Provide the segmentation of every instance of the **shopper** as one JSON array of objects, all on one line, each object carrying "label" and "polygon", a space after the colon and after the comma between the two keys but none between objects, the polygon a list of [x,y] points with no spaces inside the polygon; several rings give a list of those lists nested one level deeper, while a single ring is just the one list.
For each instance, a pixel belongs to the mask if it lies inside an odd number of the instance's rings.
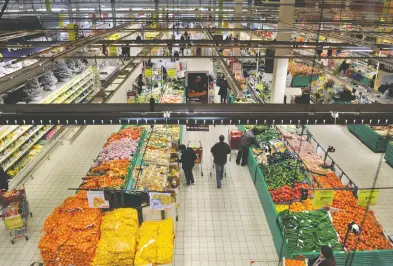
[{"label": "shopper", "polygon": [[224,143],[225,138],[223,135],[219,135],[219,142],[214,145],[211,149],[211,153],[212,153],[214,159],[214,163],[216,168],[216,172],[217,188],[221,188],[221,181],[223,178],[224,169],[225,165],[227,162],[227,155],[230,154],[231,150],[229,145],[225,142]]},{"label": "shopper", "polygon": [[334,257],[332,248],[331,248],[328,246],[323,246],[321,247],[320,256],[317,258],[309,260],[309,262],[308,264],[312,266],[335,266],[337,265]]},{"label": "shopper", "polygon": [[136,38],[136,41],[141,41],[141,36],[139,34]]},{"label": "shopper", "polygon": [[358,82],[360,82],[363,78],[363,76],[360,69],[354,76],[353,79]]},{"label": "shopper", "polygon": [[195,153],[191,147],[187,147],[183,144],[181,144],[179,148],[181,152],[181,156],[180,160],[177,161],[181,163],[182,163],[182,168],[184,172],[186,180],[186,185],[194,184],[194,180],[192,170],[195,164],[195,159],[196,161],[197,157]]},{"label": "shopper", "polygon": [[196,50],[196,56],[201,56],[201,47],[197,47]]},{"label": "shopper", "polygon": [[221,103],[227,103],[228,89],[228,84],[226,78],[224,78],[219,84],[219,89],[220,87],[218,94],[219,95],[221,96]]},{"label": "shopper", "polygon": [[140,74],[137,78],[136,82],[137,84],[138,94],[141,94],[142,90],[142,87],[146,85],[145,84],[143,81],[143,74]]},{"label": "shopper", "polygon": [[247,165],[248,160],[249,150],[250,145],[254,144],[257,145],[258,143],[255,136],[257,133],[258,132],[256,128],[254,128],[250,131],[246,132],[244,136],[241,140],[238,153],[237,156],[236,163],[239,164],[241,163],[241,166],[243,166]]},{"label": "shopper", "polygon": [[163,80],[166,81],[167,81],[168,76],[167,72],[167,68],[166,70],[165,66],[162,66],[162,72]]},{"label": "shopper", "polygon": [[339,72],[343,71],[344,76],[345,75],[348,68],[349,68],[350,64],[345,61],[347,60],[344,60],[341,64],[339,70]]},{"label": "shopper", "polygon": [[2,192],[8,191],[9,188],[8,181],[10,178],[10,176],[6,173],[2,167],[0,167],[0,191],[4,191]]},{"label": "shopper", "polygon": [[[182,55],[183,57],[184,55],[184,50],[185,44],[180,44],[180,51]],[[184,35],[181,35],[181,36],[180,40],[183,41],[186,39]]]}]

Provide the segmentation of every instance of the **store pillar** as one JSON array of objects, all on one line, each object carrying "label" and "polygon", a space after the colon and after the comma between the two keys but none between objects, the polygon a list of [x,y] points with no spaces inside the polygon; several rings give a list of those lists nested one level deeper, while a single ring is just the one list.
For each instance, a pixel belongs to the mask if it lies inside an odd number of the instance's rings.
[{"label": "store pillar", "polygon": [[[288,59],[275,59],[274,62],[273,76],[272,91],[272,103],[284,103],[284,98],[286,86],[286,81],[288,65]],[[295,0],[281,0],[280,4],[278,30],[286,29],[288,31],[284,32],[278,31],[276,41],[291,41],[291,29],[293,28],[294,16],[294,12]],[[276,49],[275,56],[285,56],[289,54],[290,50],[288,49]]]}]

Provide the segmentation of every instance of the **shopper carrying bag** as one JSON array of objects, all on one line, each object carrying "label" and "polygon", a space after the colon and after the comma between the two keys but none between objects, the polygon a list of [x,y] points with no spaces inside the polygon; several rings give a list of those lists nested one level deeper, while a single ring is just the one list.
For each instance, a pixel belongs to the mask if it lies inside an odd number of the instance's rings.
[{"label": "shopper carrying bag", "polygon": [[181,152],[181,158],[177,161],[181,163],[182,163],[182,168],[184,172],[186,180],[186,185],[189,186],[190,184],[194,185],[194,179],[193,175],[192,170],[195,165],[195,161],[197,157],[195,153],[191,147],[187,147],[183,144],[181,144],[179,148]]},{"label": "shopper carrying bag", "polygon": [[216,173],[217,187],[218,189],[221,188],[221,181],[223,178],[225,164],[227,163],[227,155],[230,154],[231,150],[229,145],[225,142],[224,143],[225,138],[222,134],[219,137],[219,142],[217,143],[211,148],[211,152],[213,156],[216,169]]},{"label": "shopper carrying bag", "polygon": [[8,191],[9,187],[8,180],[10,180],[11,179],[9,175],[6,173],[2,167],[0,167],[0,191],[4,192]]}]

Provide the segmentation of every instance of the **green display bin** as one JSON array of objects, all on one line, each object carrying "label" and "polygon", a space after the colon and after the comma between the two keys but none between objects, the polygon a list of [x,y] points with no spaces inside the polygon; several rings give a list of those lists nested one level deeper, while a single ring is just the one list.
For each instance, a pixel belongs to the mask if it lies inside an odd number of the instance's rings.
[{"label": "green display bin", "polygon": [[393,142],[389,142],[388,146],[387,144],[386,154],[385,152],[385,157],[384,157],[386,161],[386,163],[390,165],[392,168],[393,166]]},{"label": "green display bin", "polygon": [[388,143],[389,139],[376,133],[374,130],[366,125],[348,125],[348,130],[353,134],[362,142],[373,151],[377,153],[385,152],[386,150],[386,146]]},{"label": "green display bin", "polygon": [[310,76],[295,76],[292,78],[291,87],[307,87],[311,85],[311,83],[312,82],[318,80],[319,78],[319,76],[311,76],[311,81],[310,83]]}]

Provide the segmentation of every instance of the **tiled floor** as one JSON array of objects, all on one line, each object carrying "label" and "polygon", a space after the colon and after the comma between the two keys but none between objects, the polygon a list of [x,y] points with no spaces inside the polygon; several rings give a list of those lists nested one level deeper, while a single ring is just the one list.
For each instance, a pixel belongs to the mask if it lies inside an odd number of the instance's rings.
[{"label": "tiled floor", "polygon": [[[325,149],[330,145],[334,146],[336,150],[331,156],[355,184],[362,188],[371,188],[382,158],[382,164],[377,179],[376,187],[393,187],[393,168],[388,165],[383,159],[384,154],[378,153],[374,153],[343,126],[329,125],[331,126],[308,126],[311,132],[317,140]],[[393,211],[391,203],[391,198],[393,194],[393,189],[388,190],[380,190],[377,205],[371,208],[375,211],[378,219],[389,236],[393,234]]]},{"label": "tiled floor", "polygon": [[185,145],[190,140],[201,140],[204,149],[202,166],[203,178],[200,173],[200,165],[194,168],[196,184],[190,187],[184,187],[180,194],[179,220],[177,230],[175,257],[175,266],[188,265],[250,265],[250,260],[256,260],[255,265],[277,265],[277,256],[269,227],[256,191],[253,184],[247,167],[242,167],[235,164],[235,157],[233,153],[231,162],[228,162],[226,169],[227,175],[223,180],[221,190],[216,187],[215,173],[210,177],[210,173],[212,162],[212,157],[209,150],[218,140],[219,135],[227,136],[229,127],[221,126],[211,127],[209,132],[184,132],[183,137]]}]

